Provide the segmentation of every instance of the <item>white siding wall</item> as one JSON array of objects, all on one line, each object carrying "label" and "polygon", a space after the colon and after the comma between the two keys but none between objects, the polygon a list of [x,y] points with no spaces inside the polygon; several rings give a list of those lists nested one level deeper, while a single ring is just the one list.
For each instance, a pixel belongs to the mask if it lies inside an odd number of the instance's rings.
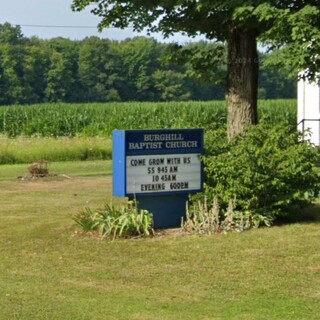
[{"label": "white siding wall", "polygon": [[[309,140],[313,143],[318,146],[320,145],[320,86],[314,83],[310,83],[306,81],[300,80],[298,83],[298,116],[299,130],[301,131],[309,129],[311,133],[311,136],[306,135],[305,138]],[[304,124],[300,122],[304,119]]]}]

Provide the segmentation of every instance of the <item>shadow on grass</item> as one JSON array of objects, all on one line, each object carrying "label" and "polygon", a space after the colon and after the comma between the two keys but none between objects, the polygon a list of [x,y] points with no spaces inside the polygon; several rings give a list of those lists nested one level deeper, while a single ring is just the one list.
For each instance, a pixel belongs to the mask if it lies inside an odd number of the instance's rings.
[{"label": "shadow on grass", "polygon": [[311,206],[303,209],[297,209],[296,211],[288,213],[287,215],[281,216],[276,220],[275,225],[289,224],[294,223],[320,223],[320,201],[318,200],[319,201],[315,203]]}]

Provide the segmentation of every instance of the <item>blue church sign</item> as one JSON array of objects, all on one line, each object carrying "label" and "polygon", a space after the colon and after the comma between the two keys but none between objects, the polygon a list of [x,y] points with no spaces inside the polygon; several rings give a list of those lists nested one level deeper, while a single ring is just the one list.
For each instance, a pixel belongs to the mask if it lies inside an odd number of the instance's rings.
[{"label": "blue church sign", "polygon": [[113,196],[136,198],[140,207],[153,213],[155,227],[174,227],[181,223],[181,218],[185,216],[185,205],[189,194],[202,191],[203,183],[203,170],[200,157],[203,152],[203,129],[167,129],[163,130],[114,130],[113,135]]}]

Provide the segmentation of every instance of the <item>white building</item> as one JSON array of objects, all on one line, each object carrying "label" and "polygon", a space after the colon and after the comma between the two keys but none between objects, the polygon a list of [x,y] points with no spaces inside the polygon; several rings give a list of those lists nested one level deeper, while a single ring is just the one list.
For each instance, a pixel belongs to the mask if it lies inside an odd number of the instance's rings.
[{"label": "white building", "polygon": [[305,132],[305,139],[307,139],[317,146],[320,146],[320,85],[315,83],[311,83],[305,80],[300,79],[298,83],[298,114],[297,112],[298,120],[298,128],[301,132]]}]

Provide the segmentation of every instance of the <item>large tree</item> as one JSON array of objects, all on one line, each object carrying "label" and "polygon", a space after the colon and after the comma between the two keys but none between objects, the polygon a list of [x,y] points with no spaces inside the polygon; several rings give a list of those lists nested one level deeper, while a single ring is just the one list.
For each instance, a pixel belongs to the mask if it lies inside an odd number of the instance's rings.
[{"label": "large tree", "polygon": [[257,40],[263,41],[271,48],[281,47],[286,44],[286,49],[282,51],[283,57],[290,56],[289,62],[298,70],[308,69],[306,76],[312,79],[319,68],[320,26],[320,0],[206,0],[73,0],[73,10],[82,10],[89,6],[94,14],[102,17],[98,28],[102,29],[111,25],[119,28],[132,27],[137,31],[160,32],[166,37],[176,32],[182,32],[190,36],[203,35],[210,40],[226,43],[228,48],[227,61],[228,70],[227,79],[228,134],[229,140],[245,130],[248,125],[258,123],[257,102],[259,61],[257,51]]}]

